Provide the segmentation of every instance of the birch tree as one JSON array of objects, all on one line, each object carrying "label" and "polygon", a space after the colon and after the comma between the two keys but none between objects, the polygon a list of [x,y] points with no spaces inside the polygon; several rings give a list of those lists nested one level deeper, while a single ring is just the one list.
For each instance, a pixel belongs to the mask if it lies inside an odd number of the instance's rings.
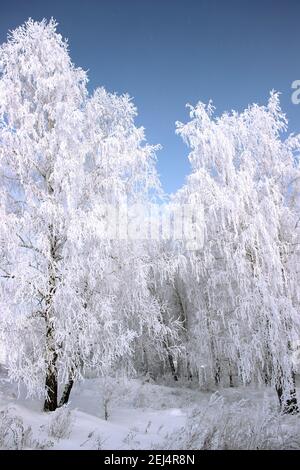
[{"label": "birch tree", "polygon": [[299,136],[292,136],[284,139],[282,134],[286,129],[287,121],[280,108],[278,94],[272,92],[267,106],[252,105],[240,114],[233,112],[214,119],[212,105],[205,106],[201,103],[191,110],[191,121],[185,125],[178,122],[177,131],[191,147],[190,160],[193,169],[186,185],[178,194],[178,199],[204,205],[205,214],[205,242],[203,250],[188,254],[189,262],[192,267],[197,288],[193,287],[193,314],[199,320],[198,352],[208,359],[209,368],[218,382],[222,373],[221,361],[234,366],[243,382],[266,380],[275,385],[282,403],[293,411],[297,408],[293,378],[292,347],[299,334],[299,299],[297,292],[297,266],[299,259],[295,249],[297,245],[297,204],[291,202],[298,198],[295,183],[299,177]]},{"label": "birch tree", "polygon": [[[126,362],[133,352],[133,340],[147,328],[154,342],[161,330],[160,314],[147,286],[148,266],[134,242],[119,234],[107,232],[107,224],[111,216],[107,208],[116,208],[123,204],[143,203],[149,192],[155,190],[159,185],[155,167],[155,148],[145,144],[144,130],[133,125],[136,111],[128,96],[117,96],[98,88],[91,97],[87,92],[87,75],[83,70],[74,66],[69,57],[67,44],[56,31],[55,20],[38,22],[30,21],[14,31],[0,50],[0,109],[1,253],[1,330],[8,354],[9,379],[24,383],[29,394],[45,397],[44,410],[51,411],[68,400],[74,381],[83,377],[87,370],[94,369],[98,373],[106,373],[121,362]],[[61,399],[58,398],[58,385],[65,385]]]}]

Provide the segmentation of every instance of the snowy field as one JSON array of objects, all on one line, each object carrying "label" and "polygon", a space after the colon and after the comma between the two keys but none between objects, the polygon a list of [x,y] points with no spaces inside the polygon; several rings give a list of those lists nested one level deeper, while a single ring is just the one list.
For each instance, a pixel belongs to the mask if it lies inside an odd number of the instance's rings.
[{"label": "snowy field", "polygon": [[101,449],[105,450],[152,449],[225,449],[229,448],[278,449],[300,449],[300,416],[283,416],[278,414],[276,397],[272,390],[264,388],[260,389],[250,387],[227,388],[217,392],[209,391],[200,391],[195,388],[185,388],[179,385],[161,385],[141,380],[112,381],[108,382],[100,379],[89,379],[75,387],[68,406],[53,413],[42,413],[42,402],[27,399],[21,394],[17,399],[17,391],[2,378],[0,399],[1,419],[0,423],[1,437],[1,448],[24,449]]}]

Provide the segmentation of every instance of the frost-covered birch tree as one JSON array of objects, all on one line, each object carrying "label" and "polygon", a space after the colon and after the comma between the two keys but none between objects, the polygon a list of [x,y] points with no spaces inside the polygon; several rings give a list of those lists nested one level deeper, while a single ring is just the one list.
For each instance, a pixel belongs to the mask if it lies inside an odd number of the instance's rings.
[{"label": "frost-covered birch tree", "polygon": [[6,213],[1,225],[6,226],[7,236],[3,242],[6,252],[1,266],[2,276],[6,277],[6,282],[2,285],[3,293],[2,298],[7,310],[5,338],[14,346],[15,350],[9,350],[10,372],[14,379],[24,379],[30,393],[39,387],[39,372],[45,373],[45,385],[48,394],[44,409],[54,410],[57,400],[57,369],[58,353],[55,336],[58,319],[56,314],[60,286],[63,281],[60,267],[63,260],[68,227],[75,214],[78,196],[80,192],[85,146],[81,133],[86,93],[86,75],[84,71],[73,66],[68,55],[67,46],[55,30],[55,21],[36,23],[30,20],[26,24],[12,32],[7,42],[0,47],[1,78],[0,82],[1,150],[1,201]]},{"label": "frost-covered birch tree", "polygon": [[6,344],[9,376],[13,380],[24,383],[30,395],[45,396],[44,410],[51,411],[58,407],[58,385],[65,384],[60,404],[67,402],[74,380],[83,376],[86,370],[94,369],[99,373],[107,372],[133,353],[133,341],[146,327],[153,342],[162,329],[159,310],[150,294],[147,283],[149,266],[133,242],[118,234],[108,235],[106,226],[111,215],[106,207],[115,208],[122,204],[142,203],[149,191],[159,187],[155,167],[155,148],[145,144],[144,132],[133,125],[136,111],[128,96],[117,97],[99,88],[90,98],[87,92],[87,76],[83,70],[74,66],[69,57],[67,44],[56,31],[56,21],[29,22],[14,31],[0,50],[0,116],[1,246],[1,335]]},{"label": "frost-covered birch tree", "polygon": [[192,252],[187,255],[190,268],[185,276],[186,295],[190,305],[191,321],[196,324],[193,336],[193,358],[198,362],[197,366],[205,365],[217,383],[234,368],[244,384],[254,380],[274,383],[283,406],[290,406],[293,412],[297,408],[293,376],[292,349],[299,334],[299,295],[297,291],[299,255],[297,248],[299,241],[297,198],[296,182],[299,178],[299,136],[283,137],[287,122],[280,108],[278,94],[272,92],[267,106],[252,105],[242,113],[223,114],[220,118],[213,118],[213,108],[210,103],[207,107],[201,103],[191,110],[191,121],[185,125],[178,122],[177,131],[191,147],[190,160],[192,171],[185,186],[177,193],[178,200],[204,205],[205,244],[202,250]]}]

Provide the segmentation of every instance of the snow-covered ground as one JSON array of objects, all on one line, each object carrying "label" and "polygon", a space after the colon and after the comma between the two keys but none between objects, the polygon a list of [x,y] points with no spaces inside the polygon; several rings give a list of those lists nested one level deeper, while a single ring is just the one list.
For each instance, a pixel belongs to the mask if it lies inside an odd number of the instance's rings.
[{"label": "snow-covered ground", "polygon": [[[277,402],[273,391],[269,389],[241,388],[223,389],[215,394],[211,391],[202,391],[177,385],[161,385],[140,380],[114,381],[107,382],[100,379],[89,379],[75,387],[68,407],[49,414],[41,412],[41,402],[25,398],[21,391],[19,398],[14,389],[2,378],[0,388],[0,409],[1,413],[0,430],[0,443],[2,447],[20,448],[81,449],[153,449],[176,448],[222,448],[243,446],[243,440],[252,439],[252,448],[275,448],[299,448],[300,425],[298,416],[287,416],[274,419],[270,409],[276,414]],[[105,420],[105,401],[109,419]],[[268,413],[263,409],[268,404]],[[241,440],[237,446],[236,440]]]}]

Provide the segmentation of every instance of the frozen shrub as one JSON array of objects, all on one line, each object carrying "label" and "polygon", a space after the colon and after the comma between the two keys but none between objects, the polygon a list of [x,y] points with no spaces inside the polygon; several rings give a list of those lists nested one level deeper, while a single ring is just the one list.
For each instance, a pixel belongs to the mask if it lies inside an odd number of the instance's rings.
[{"label": "frozen shrub", "polygon": [[140,445],[140,441],[137,438],[138,429],[136,427],[132,427],[126,435],[123,440],[123,442],[126,446],[126,448],[133,450],[138,449]]},{"label": "frozen shrub", "polygon": [[215,392],[206,407],[194,409],[188,417],[186,425],[172,434],[166,435],[163,448],[176,449],[222,450],[227,449],[259,450],[266,449],[300,449],[300,426],[296,416],[284,416],[278,413],[277,409],[273,409],[269,402],[264,402],[263,406],[251,404],[248,400],[241,400],[232,404],[226,403],[224,398]]},{"label": "frozen shrub", "polygon": [[105,444],[107,438],[104,438],[101,433],[95,433],[95,430],[89,433],[87,439],[79,445],[81,446],[79,447],[83,447],[87,445],[88,443],[89,447],[90,448],[96,450],[103,450],[104,448],[104,442]]},{"label": "frozen shrub", "polygon": [[104,419],[108,420],[110,416],[112,408],[119,405],[124,403],[131,396],[132,391],[127,381],[121,378],[106,376],[103,380],[101,386],[101,405]]},{"label": "frozen shrub", "polygon": [[96,450],[103,450],[104,448],[103,446],[106,440],[101,434],[99,434],[95,436],[94,441],[94,445],[93,449]]},{"label": "frozen shrub", "polygon": [[64,407],[59,408],[52,414],[47,427],[48,433],[50,436],[58,440],[59,439],[68,438],[70,435],[73,418],[71,412],[67,406],[62,406]]},{"label": "frozen shrub", "polygon": [[110,407],[115,398],[118,389],[116,386],[116,381],[109,377],[106,377],[103,382],[102,395],[102,402],[104,418],[107,421],[110,413]]},{"label": "frozen shrub", "polygon": [[52,447],[53,443],[52,441],[37,439],[33,437],[32,429],[31,426],[26,425],[21,417],[15,414],[15,410],[12,408],[6,408],[0,411],[0,449],[14,450],[31,449],[43,449]]},{"label": "frozen shrub", "polygon": [[32,437],[32,431],[30,426],[26,426],[23,421],[22,418],[14,414],[13,409],[9,408],[0,411],[0,449],[11,449],[18,450],[23,449],[27,447],[31,447]]}]

